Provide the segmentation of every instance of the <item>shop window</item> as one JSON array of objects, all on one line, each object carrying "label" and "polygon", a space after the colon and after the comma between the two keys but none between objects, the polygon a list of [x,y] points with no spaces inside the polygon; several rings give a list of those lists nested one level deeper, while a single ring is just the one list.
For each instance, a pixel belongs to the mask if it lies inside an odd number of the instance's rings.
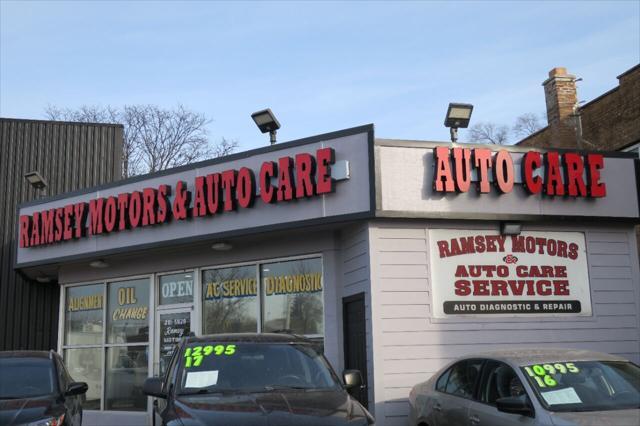
[{"label": "shop window", "polygon": [[86,400],[83,404],[84,410],[100,410],[102,390],[102,355],[103,349],[100,347],[96,348],[88,348],[64,349],[64,361],[68,371],[74,381],[85,382],[88,384],[88,390],[86,394]]},{"label": "shop window", "polygon": [[109,347],[107,350],[107,358],[105,380],[105,409],[119,411],[142,411],[146,410],[147,397],[142,393],[142,385],[148,375],[148,346],[125,346],[123,347]]},{"label": "shop window", "polygon": [[202,274],[203,316],[203,334],[249,332],[267,332],[286,331],[302,335],[319,337],[323,335],[323,286],[322,259],[318,257],[206,270]]},{"label": "shop window", "polygon": [[130,343],[147,342],[149,337],[149,280],[143,279],[109,284],[108,291],[108,314],[107,319],[108,343]]},{"label": "shop window", "polygon": [[97,284],[67,288],[65,308],[65,334],[64,339],[66,345],[84,345],[101,344],[103,337],[103,310],[104,284]]},{"label": "shop window", "polygon": [[203,325],[203,334],[223,333],[256,332],[258,324],[258,295],[256,271],[256,266],[245,266],[208,270],[203,272],[203,287],[202,291],[204,302],[203,314],[204,318]]},{"label": "shop window", "polygon": [[141,392],[142,386],[148,374],[149,310],[150,291],[148,278],[127,281],[66,287],[63,352],[65,364],[73,380],[87,382],[89,386],[84,406],[85,410],[101,410],[145,411],[147,407],[147,399]]},{"label": "shop window", "polygon": [[323,300],[322,293],[323,287],[322,264],[320,258],[314,258],[261,264],[261,271],[262,292],[264,301],[263,316],[263,332],[269,332],[284,330],[303,335],[318,335],[323,334]]},{"label": "shop window", "polygon": [[159,278],[159,305],[165,305],[187,303],[193,303],[193,289],[194,287],[193,272],[189,272],[187,273],[183,273],[164,275]]}]

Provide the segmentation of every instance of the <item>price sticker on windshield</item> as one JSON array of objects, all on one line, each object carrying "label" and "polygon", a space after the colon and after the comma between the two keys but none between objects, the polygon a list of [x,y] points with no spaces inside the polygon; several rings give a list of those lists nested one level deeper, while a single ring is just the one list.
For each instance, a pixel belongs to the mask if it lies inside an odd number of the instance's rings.
[{"label": "price sticker on windshield", "polygon": [[230,356],[236,353],[236,345],[230,344],[232,345],[219,345],[195,346],[186,348],[184,353],[185,363],[185,368],[196,367],[200,366],[205,358],[212,355],[219,356]]},{"label": "price sticker on windshield", "polygon": [[575,365],[574,363],[554,363],[552,364],[537,364],[529,366],[525,366],[524,369],[529,376],[535,381],[540,388],[553,387],[557,386],[558,382],[553,376],[557,375],[570,374],[568,373],[577,374],[580,370]]}]

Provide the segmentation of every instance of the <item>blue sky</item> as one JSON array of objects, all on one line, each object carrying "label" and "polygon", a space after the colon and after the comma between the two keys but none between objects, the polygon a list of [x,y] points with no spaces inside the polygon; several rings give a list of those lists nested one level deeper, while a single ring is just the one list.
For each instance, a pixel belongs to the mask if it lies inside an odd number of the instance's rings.
[{"label": "blue sky", "polygon": [[551,67],[562,66],[581,78],[578,98],[588,101],[617,85],[617,76],[640,61],[640,1],[496,2],[268,2],[74,1],[0,1],[0,116],[42,119],[46,104],[75,107],[85,104],[114,105],[149,103],[170,107],[180,103],[213,119],[209,129],[213,141],[222,137],[238,140],[243,150],[268,144],[268,137],[260,134],[249,116],[254,111],[270,106],[282,124],[278,140],[283,141],[374,122],[377,137],[437,140],[448,140],[448,130],[442,126],[447,104],[452,101],[474,103],[472,122],[487,121],[510,125],[521,113],[545,111],[542,83]]}]

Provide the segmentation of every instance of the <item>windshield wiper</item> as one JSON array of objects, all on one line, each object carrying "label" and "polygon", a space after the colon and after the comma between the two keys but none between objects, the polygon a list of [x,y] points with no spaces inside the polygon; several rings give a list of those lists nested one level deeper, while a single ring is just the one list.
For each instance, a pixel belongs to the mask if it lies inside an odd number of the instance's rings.
[{"label": "windshield wiper", "polygon": [[315,389],[311,387],[299,386],[291,385],[287,385],[271,384],[273,385],[268,385],[264,386],[264,389],[268,391],[277,390],[308,390]]},{"label": "windshield wiper", "polygon": [[195,391],[183,392],[182,392],[178,395],[188,395],[209,394],[214,394],[219,393],[223,394],[228,393],[236,393],[239,391],[232,389],[214,389],[202,388]]}]

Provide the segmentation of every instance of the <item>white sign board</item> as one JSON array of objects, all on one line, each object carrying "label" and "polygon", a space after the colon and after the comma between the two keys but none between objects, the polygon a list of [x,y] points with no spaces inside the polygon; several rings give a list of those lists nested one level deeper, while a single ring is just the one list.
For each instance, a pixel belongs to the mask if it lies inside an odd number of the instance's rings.
[{"label": "white sign board", "polygon": [[433,313],[436,318],[464,315],[484,316],[489,315],[515,316],[528,315],[569,315],[590,316],[592,312],[585,241],[584,234],[576,232],[524,232],[519,235],[501,235],[494,231],[484,231],[440,229],[429,231],[431,276],[431,285],[433,297]]}]

